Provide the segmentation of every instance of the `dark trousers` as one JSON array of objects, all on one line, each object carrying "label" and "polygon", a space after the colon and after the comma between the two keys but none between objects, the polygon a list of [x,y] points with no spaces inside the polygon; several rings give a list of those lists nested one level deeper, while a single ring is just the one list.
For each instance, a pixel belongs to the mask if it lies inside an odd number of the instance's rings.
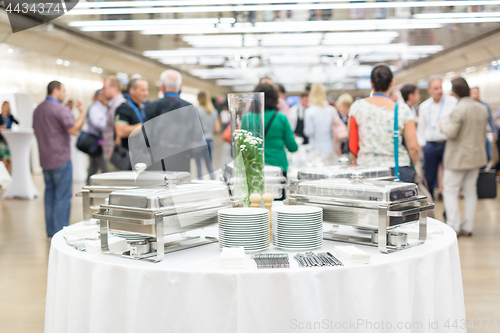
[{"label": "dark trousers", "polygon": [[[497,141],[497,149],[500,156],[500,136],[499,134]],[[497,171],[500,170],[500,158],[495,167],[495,168]],[[500,132],[499,133],[500,135]]]},{"label": "dark trousers", "polygon": [[96,174],[100,169],[102,173],[106,173],[107,171],[107,165],[104,159],[104,157],[102,153],[98,156],[89,156],[90,158],[90,162],[89,166],[88,173],[87,185],[89,185],[90,179],[91,176],[95,174]]},{"label": "dark trousers", "polygon": [[424,175],[429,187],[429,190],[434,200],[434,189],[437,185],[438,170],[439,166],[443,161],[443,157],[445,148],[445,144],[438,144],[430,142],[426,144],[423,150],[424,154]]},{"label": "dark trousers", "polygon": [[71,206],[73,180],[72,179],[72,162],[68,161],[58,168],[50,170],[43,170],[45,186],[44,204],[45,208],[46,231],[48,237],[51,237],[65,226],[69,225]]}]

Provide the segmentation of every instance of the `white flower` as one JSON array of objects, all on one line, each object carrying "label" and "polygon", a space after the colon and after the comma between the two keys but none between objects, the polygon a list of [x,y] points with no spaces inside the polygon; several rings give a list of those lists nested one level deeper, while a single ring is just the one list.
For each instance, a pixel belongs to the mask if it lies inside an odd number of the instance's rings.
[{"label": "white flower", "polygon": [[250,142],[251,145],[254,145],[258,143],[258,141],[254,139],[253,138]]},{"label": "white flower", "polygon": [[245,142],[249,142],[252,140],[249,138],[247,138],[243,141]]},{"label": "white flower", "polygon": [[245,149],[246,147],[246,145],[242,145],[241,144],[240,149]]},{"label": "white flower", "polygon": [[252,132],[248,132],[248,135],[251,135],[249,136],[253,135]]}]

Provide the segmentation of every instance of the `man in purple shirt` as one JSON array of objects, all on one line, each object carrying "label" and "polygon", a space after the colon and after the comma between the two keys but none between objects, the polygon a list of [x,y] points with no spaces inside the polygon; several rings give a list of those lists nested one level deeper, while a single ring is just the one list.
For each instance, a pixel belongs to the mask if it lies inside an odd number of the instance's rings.
[{"label": "man in purple shirt", "polygon": [[72,193],[72,169],[70,143],[70,135],[78,135],[85,119],[86,114],[80,102],[75,103],[81,114],[75,121],[72,117],[69,108],[62,104],[66,96],[65,86],[57,81],[53,81],[48,84],[46,100],[35,109],[33,117],[33,127],[38,144],[40,161],[43,171],[45,186],[44,200],[47,237],[51,237],[65,226],[69,225]]}]

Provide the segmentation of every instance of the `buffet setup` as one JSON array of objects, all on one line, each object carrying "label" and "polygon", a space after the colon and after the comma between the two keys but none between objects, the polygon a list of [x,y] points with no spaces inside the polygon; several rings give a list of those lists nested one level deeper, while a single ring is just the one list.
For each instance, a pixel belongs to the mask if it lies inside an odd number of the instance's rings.
[{"label": "buffet setup", "polygon": [[[264,142],[263,93],[247,94],[234,94],[229,96],[234,160],[222,168],[219,180],[191,180],[190,172],[148,171],[145,164],[137,163],[134,170],[93,175],[79,194],[82,198],[84,226],[65,228],[67,243],[82,251],[116,255],[129,259],[160,261],[169,253],[218,242],[225,255],[229,267],[238,267],[243,253],[252,253],[256,263],[263,267],[283,267],[283,251],[302,252],[292,256],[301,267],[307,267],[342,264],[338,257],[366,262],[360,249],[351,245],[332,253],[312,253],[311,250],[321,250],[324,240],[379,247],[379,252],[387,254],[423,244],[427,236],[427,214],[435,206],[419,195],[416,184],[402,183],[392,176],[390,168],[363,166],[350,166],[347,158],[343,157],[333,166],[306,166],[299,168],[296,179],[288,180],[279,167],[264,165]],[[205,228],[210,226],[218,226],[218,237],[190,237],[187,232]],[[400,228],[410,225],[418,230],[416,240],[412,240]],[[169,234],[181,236],[176,241],[164,241]],[[257,254],[271,248],[282,253]],[[75,240],[75,233],[83,236]],[[241,249],[234,252],[228,249]]]},{"label": "buffet setup", "polygon": [[[142,165],[136,166],[136,170],[98,174],[90,177],[90,185],[84,187],[78,195],[82,197],[83,205],[84,227],[95,234],[76,246],[79,250],[93,252],[97,246],[100,253],[116,255],[130,259],[141,259],[159,262],[169,253],[218,242],[221,249],[242,248],[245,254],[251,253],[259,267],[287,267],[280,263],[280,254],[257,254],[265,250],[274,248],[278,251],[304,252],[292,256],[301,267],[332,265],[342,265],[339,254],[309,252],[313,250],[320,250],[324,241],[338,241],[348,243],[375,246],[383,253],[398,251],[424,243],[427,235],[427,212],[434,207],[423,197],[418,195],[417,185],[395,181],[388,168],[348,166],[343,159],[339,165],[319,168],[305,168],[299,171],[297,180],[288,182],[279,168],[268,166],[263,167],[265,193],[249,193],[249,206],[239,199],[235,187],[234,164],[225,165],[220,180],[191,180],[188,172],[145,171]],[[218,226],[218,237],[189,237],[187,232],[209,226]],[[412,242],[406,233],[394,230],[406,225],[416,225],[418,229],[418,238]],[[174,234],[181,235],[180,239],[172,242],[165,242],[163,237]],[[66,229],[68,243],[72,246],[71,226]],[[281,204],[273,200],[286,192],[286,197]]]}]

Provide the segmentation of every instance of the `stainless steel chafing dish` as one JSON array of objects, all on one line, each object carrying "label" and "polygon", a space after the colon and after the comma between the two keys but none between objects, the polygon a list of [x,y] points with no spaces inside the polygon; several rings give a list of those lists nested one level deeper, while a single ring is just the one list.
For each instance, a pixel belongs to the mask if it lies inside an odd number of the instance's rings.
[{"label": "stainless steel chafing dish", "polygon": [[[281,168],[273,166],[265,165],[264,168],[264,172],[265,190],[273,194],[275,198],[280,198],[284,189],[286,188],[287,183],[287,179],[283,175]],[[221,180],[227,183],[230,188],[231,192],[233,191],[233,182],[234,166],[233,162],[232,162],[225,165],[221,174]]]},{"label": "stainless steel chafing dish", "polygon": [[94,213],[93,217],[100,221],[100,239],[103,252],[108,252],[108,230],[115,231],[128,234],[150,236],[149,241],[153,243],[150,247],[153,251],[148,253],[144,253],[145,246],[123,254],[124,256],[139,259],[143,259],[155,257],[154,261],[161,261],[165,253],[210,243],[218,241],[216,239],[206,238],[197,242],[191,242],[194,238],[186,238],[179,242],[164,244],[164,235],[179,233],[200,228],[217,223],[217,213],[219,209],[235,206],[229,196],[228,187],[223,182],[215,181],[206,181],[197,183],[186,183],[178,185],[170,184],[163,186],[116,191],[109,194],[109,203],[101,205],[99,213]]},{"label": "stainless steel chafing dish", "polygon": [[387,253],[405,248],[412,245],[398,243],[394,245],[388,244],[388,231],[405,224],[419,222],[419,241],[415,245],[425,242],[427,233],[426,228],[427,211],[432,210],[435,204],[428,204],[426,196],[418,196],[417,185],[409,183],[369,180],[362,179],[362,174],[354,174],[352,180],[346,179],[328,179],[300,182],[298,186],[298,193],[292,195],[286,204],[301,204],[318,206],[323,208],[324,221],[339,225],[345,225],[367,230],[378,232],[377,243],[371,241],[371,237],[367,238],[336,233],[324,233],[324,239],[350,242],[377,246],[381,252]]},{"label": "stainless steel chafing dish", "polygon": [[392,174],[390,168],[386,167],[376,167],[354,166],[345,166],[337,165],[333,166],[310,168],[305,168],[298,171],[298,181],[314,180],[334,178],[350,178],[353,173],[363,172],[365,179],[388,180],[394,180],[395,178]]},{"label": "stainless steel chafing dish", "polygon": [[110,193],[114,191],[132,189],[151,186],[164,185],[166,180],[172,183],[178,184],[190,182],[190,173],[186,172],[176,172],[142,171],[139,165],[138,172],[126,171],[97,174],[90,177],[90,184],[82,188],[81,192],[76,195],[82,197],[83,209],[83,220],[88,223],[93,213],[98,211],[100,205],[104,204]]}]

